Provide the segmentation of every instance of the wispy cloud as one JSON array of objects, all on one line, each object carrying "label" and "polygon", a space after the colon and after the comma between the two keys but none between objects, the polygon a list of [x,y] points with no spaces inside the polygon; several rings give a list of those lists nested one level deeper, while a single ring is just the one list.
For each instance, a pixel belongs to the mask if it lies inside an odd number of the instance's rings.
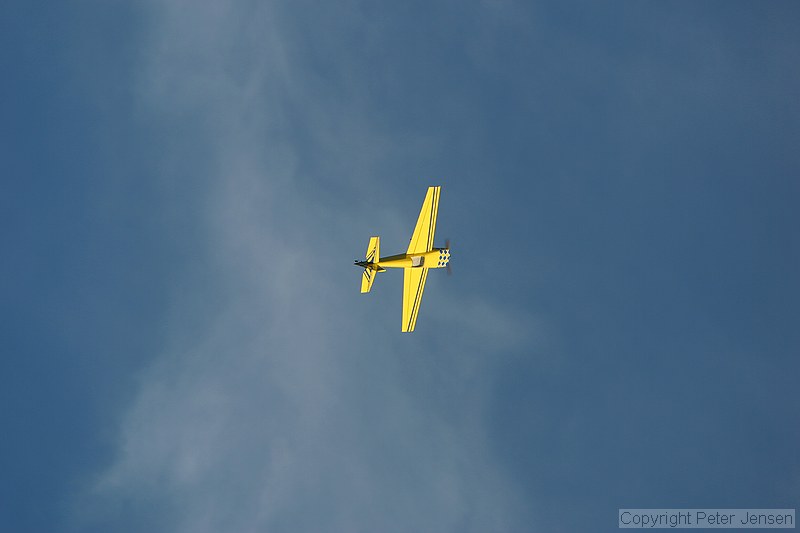
[{"label": "wispy cloud", "polygon": [[[505,531],[517,521],[521,503],[491,455],[482,406],[489,391],[491,360],[475,358],[445,381],[409,364],[423,356],[436,358],[418,338],[392,336],[366,327],[367,313],[355,307],[357,275],[347,263],[355,252],[338,257],[352,243],[343,231],[363,225],[341,207],[338,195],[355,191],[375,168],[390,139],[359,108],[356,79],[337,79],[330,90],[302,44],[307,30],[348,36],[347,18],[320,21],[312,30],[296,26],[289,13],[261,3],[169,1],[153,3],[150,40],[143,47],[140,110],[176,134],[165,150],[164,187],[188,189],[184,202],[195,204],[205,241],[193,268],[173,293],[166,346],[142,374],[139,394],[122,419],[116,458],[78,505],[79,520],[123,530],[147,526],[150,531],[462,531]],[[469,338],[506,347],[528,341],[529,322],[475,298],[459,308],[468,337],[450,347],[433,341],[442,351],[440,361],[452,362],[468,350]],[[340,67],[347,74],[347,44],[325,37],[318,41],[341,48],[327,51],[342,60]],[[316,175],[327,164],[336,180]],[[180,160],[195,155],[202,165]]]}]

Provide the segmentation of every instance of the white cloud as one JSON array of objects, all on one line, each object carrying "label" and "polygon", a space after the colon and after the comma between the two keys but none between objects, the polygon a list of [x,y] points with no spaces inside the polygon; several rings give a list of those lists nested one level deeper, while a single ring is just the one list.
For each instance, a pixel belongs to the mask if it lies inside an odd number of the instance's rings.
[{"label": "white cloud", "polygon": [[[315,168],[353,161],[356,169],[342,189],[351,191],[376,168],[388,139],[374,131],[353,97],[345,97],[335,107],[319,101],[316,73],[305,66],[296,41],[304,30],[292,27],[288,15],[268,5],[213,1],[193,2],[174,0],[153,4],[152,41],[143,54],[141,111],[175,128],[212,163],[202,176],[186,178],[180,157],[167,155],[164,179],[196,184],[200,193],[185,200],[201,204],[208,243],[199,266],[173,294],[167,346],[141,377],[141,389],[122,422],[117,457],[82,501],[81,520],[123,529],[146,520],[149,530],[179,531],[498,531],[514,526],[521,502],[492,457],[484,412],[492,359],[471,356],[446,379],[420,375],[419,357],[438,357],[426,351],[424,339],[364,326],[371,317],[357,304],[357,272],[347,263],[356,252],[338,257],[347,241],[340,230],[363,227],[355,215],[326,206],[307,186],[316,182],[303,174],[304,158],[313,153]],[[507,346],[526,341],[528,324],[486,302],[471,300],[456,313],[473,340]],[[467,339],[440,357],[440,364],[456,363],[468,350]],[[315,31],[346,32],[342,24],[331,19]]]}]

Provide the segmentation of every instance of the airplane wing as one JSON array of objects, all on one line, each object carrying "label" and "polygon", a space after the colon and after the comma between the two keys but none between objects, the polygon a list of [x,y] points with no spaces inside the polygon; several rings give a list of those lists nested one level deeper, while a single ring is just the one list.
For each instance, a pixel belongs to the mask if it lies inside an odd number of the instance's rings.
[{"label": "airplane wing", "polygon": [[434,235],[438,211],[438,206],[441,186],[429,187],[416,225],[406,254],[421,253],[430,251],[433,247]]},{"label": "airplane wing", "polygon": [[414,331],[429,268],[404,268],[403,315],[402,332],[410,332]]}]

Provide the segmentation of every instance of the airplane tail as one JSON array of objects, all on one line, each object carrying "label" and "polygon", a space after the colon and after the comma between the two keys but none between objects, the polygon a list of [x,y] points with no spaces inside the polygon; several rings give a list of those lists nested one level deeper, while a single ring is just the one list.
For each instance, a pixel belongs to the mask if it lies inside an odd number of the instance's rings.
[{"label": "airplane tail", "polygon": [[361,293],[368,293],[371,289],[377,275],[378,271],[370,268],[365,268],[362,275],[361,288]]},{"label": "airplane tail", "polygon": [[380,237],[374,236],[370,238],[366,254],[366,259],[361,284],[361,293],[369,293],[379,270],[377,266],[373,267],[370,265],[375,264],[376,266],[380,259]]},{"label": "airplane tail", "polygon": [[366,261],[372,263],[378,263],[380,259],[380,236],[374,236],[370,238],[366,254]]}]

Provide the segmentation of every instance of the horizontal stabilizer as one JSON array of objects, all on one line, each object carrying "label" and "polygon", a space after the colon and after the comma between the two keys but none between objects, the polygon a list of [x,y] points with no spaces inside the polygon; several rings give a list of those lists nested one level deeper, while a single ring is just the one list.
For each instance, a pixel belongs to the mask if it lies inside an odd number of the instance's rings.
[{"label": "horizontal stabilizer", "polygon": [[380,236],[374,236],[370,238],[366,254],[366,261],[370,263],[378,263],[380,259]]},{"label": "horizontal stabilizer", "polygon": [[370,239],[366,253],[366,261],[358,264],[365,266],[362,276],[361,287],[361,293],[369,293],[378,273],[378,267],[371,264],[377,265],[380,259],[380,236],[373,236]]},{"label": "horizontal stabilizer", "polygon": [[374,282],[378,272],[370,268],[365,268],[362,275],[361,286],[361,293],[369,293]]}]

